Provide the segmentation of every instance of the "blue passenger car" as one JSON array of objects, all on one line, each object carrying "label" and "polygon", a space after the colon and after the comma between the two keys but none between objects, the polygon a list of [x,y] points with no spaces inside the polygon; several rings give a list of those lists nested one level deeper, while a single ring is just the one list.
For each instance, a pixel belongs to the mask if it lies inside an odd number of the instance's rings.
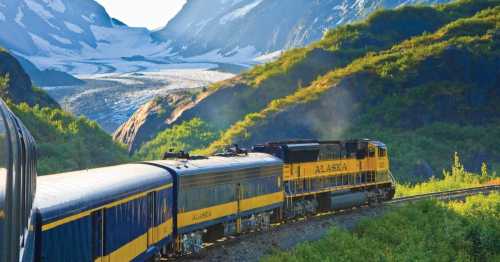
[{"label": "blue passenger car", "polygon": [[39,253],[37,257],[42,261],[141,261],[153,256],[172,241],[173,222],[172,218],[173,202],[173,183],[171,175],[163,169],[143,164],[128,164],[117,166],[39,177],[35,206],[38,210],[38,230],[37,249]]},{"label": "blue passenger car", "polygon": [[277,216],[283,205],[284,195],[282,189],[282,176],[283,162],[279,159],[267,154],[257,153],[250,153],[245,155],[216,156],[199,159],[176,159],[150,162],[150,164],[164,168],[170,172],[174,179],[175,196],[174,213],[176,243],[177,251],[186,252],[197,252],[205,240],[214,240],[221,236],[268,227],[272,216]]}]

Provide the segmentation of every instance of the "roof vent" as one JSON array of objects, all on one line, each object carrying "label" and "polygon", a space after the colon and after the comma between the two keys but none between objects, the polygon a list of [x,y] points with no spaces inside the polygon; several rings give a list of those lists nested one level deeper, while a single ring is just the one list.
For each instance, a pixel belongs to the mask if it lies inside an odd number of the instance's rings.
[{"label": "roof vent", "polygon": [[183,151],[175,152],[174,153],[173,149],[170,149],[169,152],[165,152],[163,156],[164,161],[165,160],[170,159],[190,159],[190,157],[189,153]]},{"label": "roof vent", "polygon": [[170,149],[169,152],[165,152],[163,156],[163,160],[176,159],[190,160],[194,160],[207,159],[207,157],[203,156],[194,155],[190,155],[189,153],[184,151],[174,152],[173,149]]},{"label": "roof vent", "polygon": [[243,148],[241,148],[236,144],[232,144],[234,145],[228,146],[226,147],[224,151],[224,152],[216,154],[215,156],[231,157],[232,156],[247,156],[249,151]]}]

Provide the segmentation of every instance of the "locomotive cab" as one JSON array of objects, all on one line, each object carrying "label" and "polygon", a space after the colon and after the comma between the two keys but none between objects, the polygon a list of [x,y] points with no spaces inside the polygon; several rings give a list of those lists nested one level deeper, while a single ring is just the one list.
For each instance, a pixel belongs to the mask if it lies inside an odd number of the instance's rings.
[{"label": "locomotive cab", "polygon": [[301,216],[307,214],[313,214],[319,211],[325,211],[387,200],[394,196],[394,181],[390,172],[387,152],[387,148],[382,142],[366,139],[358,139],[356,140],[334,141],[301,140],[293,141],[273,142],[253,147],[254,151],[269,153],[284,160],[283,177],[285,192],[285,215],[289,217]]}]

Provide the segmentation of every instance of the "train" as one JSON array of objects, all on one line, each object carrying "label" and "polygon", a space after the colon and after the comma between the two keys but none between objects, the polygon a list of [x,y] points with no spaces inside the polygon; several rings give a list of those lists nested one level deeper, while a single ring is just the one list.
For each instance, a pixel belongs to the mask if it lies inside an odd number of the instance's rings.
[{"label": "train", "polygon": [[267,230],[274,224],[328,211],[392,200],[395,192],[395,182],[390,170],[387,147],[381,142],[367,139],[336,141],[303,140],[272,142],[253,146],[249,151],[234,145],[221,153],[210,156],[192,156],[183,152],[168,152],[162,160],[142,162],[36,177],[36,143],[27,130],[4,104],[0,103],[2,121],[0,125],[2,152],[0,209],[1,261],[154,261],[163,256],[198,253],[206,244],[222,238],[252,231]]},{"label": "train", "polygon": [[307,215],[389,200],[395,195],[395,184],[390,172],[386,145],[380,142],[366,139],[343,141],[320,141],[310,140],[275,142],[255,146],[248,151],[235,147],[223,153],[208,157],[194,156],[184,153],[168,153],[164,160],[142,162],[39,177],[36,202],[36,261],[139,261],[152,260],[160,256],[200,252],[205,243],[229,236],[257,230],[267,230],[272,224]]},{"label": "train", "polygon": [[29,131],[17,117],[9,109],[4,101],[0,99],[0,261],[34,261],[35,237],[33,229],[35,215],[33,206],[36,190],[36,180],[37,176],[36,167],[36,143]]}]

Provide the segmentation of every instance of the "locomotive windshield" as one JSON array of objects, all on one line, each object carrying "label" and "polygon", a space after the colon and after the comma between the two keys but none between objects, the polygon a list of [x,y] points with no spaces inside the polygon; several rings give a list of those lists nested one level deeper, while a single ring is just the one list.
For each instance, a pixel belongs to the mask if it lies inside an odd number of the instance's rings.
[{"label": "locomotive windshield", "polygon": [[306,162],[317,161],[320,151],[320,147],[318,143],[309,143],[307,144],[289,144],[284,146],[285,150],[284,159],[283,159],[285,163],[299,163]]}]

